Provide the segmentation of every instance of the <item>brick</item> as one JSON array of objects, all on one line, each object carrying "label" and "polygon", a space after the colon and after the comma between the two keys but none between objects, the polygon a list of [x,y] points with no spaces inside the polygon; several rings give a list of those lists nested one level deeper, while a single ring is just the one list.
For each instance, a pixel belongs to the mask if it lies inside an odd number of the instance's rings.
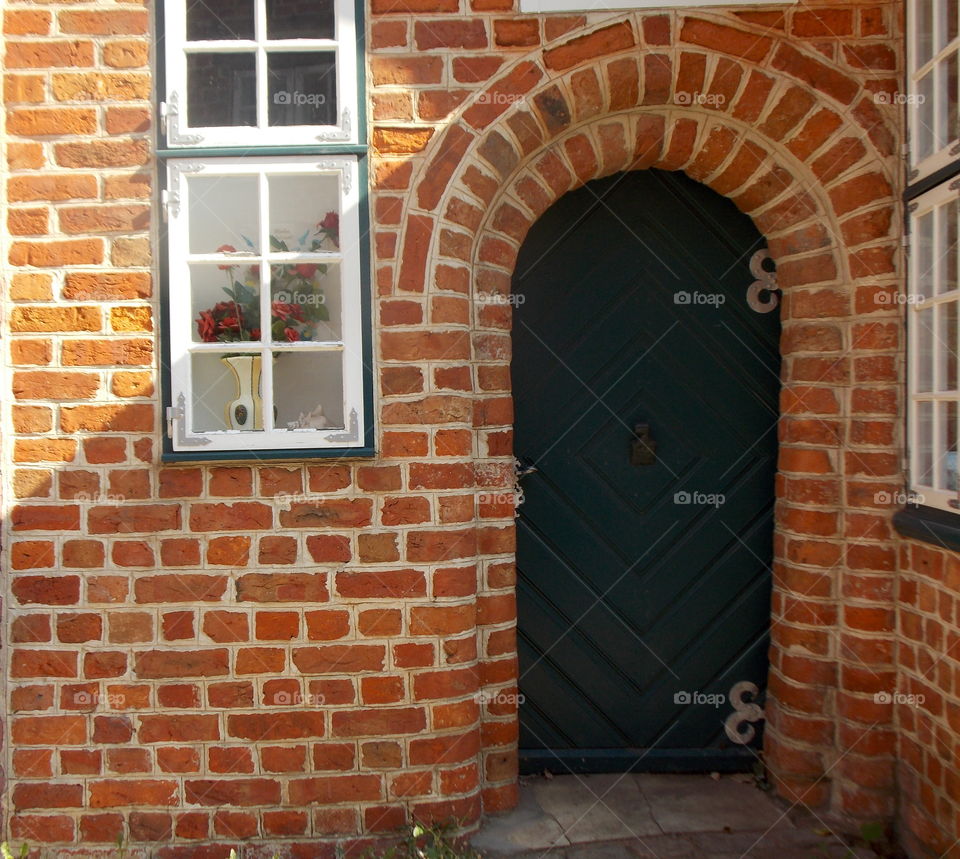
[{"label": "brick", "polygon": [[383,647],[379,645],[353,644],[342,645],[333,644],[320,646],[295,648],[292,661],[303,674],[321,674],[325,673],[350,674],[366,671],[382,671],[384,667],[385,652]]},{"label": "brick", "polygon": [[291,802],[304,805],[315,802],[321,804],[378,800],[383,798],[383,787],[381,775],[353,775],[318,777],[290,781],[290,792]]},{"label": "brick", "polygon": [[272,573],[268,574],[249,574],[241,576],[236,583],[238,601],[269,602],[290,602],[305,603],[326,602],[329,598],[327,587],[327,577],[325,573],[311,574]]},{"label": "brick", "polygon": [[625,22],[598,30],[586,35],[575,38],[563,45],[544,51],[544,61],[547,68],[557,71],[563,71],[576,65],[594,58],[626,49],[635,46],[635,37],[629,24]]},{"label": "brick", "polygon": [[59,143],[54,146],[55,160],[58,165],[69,168],[89,168],[139,166],[147,164],[150,156],[147,142],[140,140],[108,140],[84,142]]},{"label": "brick", "polygon": [[88,135],[94,133],[97,127],[97,120],[95,110],[88,108],[48,108],[26,109],[9,109],[7,116],[7,128],[10,134],[26,136]]},{"label": "brick", "polygon": [[134,669],[137,676],[142,679],[156,679],[186,677],[208,677],[223,676],[228,673],[228,664],[227,651],[220,649],[207,649],[192,651],[183,650],[169,651],[148,651],[137,654]]},{"label": "brick", "polygon": [[414,38],[417,50],[424,51],[438,49],[460,49],[471,50],[487,48],[488,41],[483,19],[437,19],[435,20],[414,20]]},{"label": "brick", "polygon": [[145,67],[149,64],[149,43],[145,40],[112,39],[104,43],[102,56],[105,66],[123,69]]},{"label": "brick", "polygon": [[94,61],[93,43],[85,40],[70,41],[58,39],[54,41],[22,41],[8,40],[6,45],[5,60],[6,67],[11,69],[24,68],[79,68],[92,66]]},{"label": "brick", "polygon": [[241,807],[267,805],[278,805],[280,801],[280,783],[271,779],[259,778],[248,779],[196,780],[187,779],[184,783],[184,798],[187,803],[209,806]]},{"label": "brick", "polygon": [[105,780],[91,782],[89,788],[89,807],[94,808],[104,808],[134,806],[149,806],[158,807],[173,806],[177,804],[177,782],[170,780]]},{"label": "brick", "polygon": [[401,569],[377,572],[338,572],[335,577],[335,587],[341,597],[347,599],[390,599],[426,596],[426,579],[422,572],[410,569]]}]

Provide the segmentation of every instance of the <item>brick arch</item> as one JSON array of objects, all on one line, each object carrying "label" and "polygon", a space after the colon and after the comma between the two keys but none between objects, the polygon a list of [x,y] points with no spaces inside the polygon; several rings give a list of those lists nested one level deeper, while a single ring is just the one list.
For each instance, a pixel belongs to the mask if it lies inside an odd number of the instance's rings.
[{"label": "brick arch", "polygon": [[[874,300],[877,293],[896,289],[895,137],[892,116],[875,105],[871,91],[837,66],[749,24],[731,26],[729,16],[627,15],[520,59],[460,112],[424,154],[405,228],[397,289],[428,293],[430,328],[467,327],[472,344],[475,448],[479,490],[511,491],[510,305],[470,300],[468,319],[460,308],[465,297],[508,293],[517,253],[529,227],[558,197],[588,181],[628,169],[679,169],[736,202],[767,239],[783,289],[783,381],[770,690],[765,755],[778,791],[791,800],[865,818],[892,814],[891,712],[871,705],[876,679],[892,669],[891,632],[868,618],[890,610],[890,595],[865,596],[855,612],[841,606],[840,596],[855,591],[859,570],[885,569],[892,551],[889,529],[870,503],[871,457],[895,457],[897,439],[872,436],[869,417],[889,407],[869,385],[889,381],[898,335],[896,312]],[[516,684],[511,611],[512,512],[494,496],[479,506],[478,683],[493,693]],[[486,704],[481,722],[484,809],[494,812],[515,802],[516,708]],[[683,99],[678,93],[702,93],[699,105]],[[862,745],[865,725],[878,740]]]}]

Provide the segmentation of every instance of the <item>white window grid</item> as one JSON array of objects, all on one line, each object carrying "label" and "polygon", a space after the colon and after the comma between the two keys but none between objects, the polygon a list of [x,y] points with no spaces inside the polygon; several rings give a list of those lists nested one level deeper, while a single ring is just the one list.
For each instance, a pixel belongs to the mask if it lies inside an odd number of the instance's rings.
[{"label": "white window grid", "polygon": [[[335,0],[335,39],[268,39],[266,0],[255,0],[254,39],[187,41],[187,0],[166,0],[164,8],[164,26],[166,97],[162,110],[167,142],[172,148],[202,146],[206,147],[341,144],[356,144],[358,140],[356,116],[358,108],[355,7],[352,0]],[[268,126],[268,53],[301,52],[333,53],[336,58],[338,124],[327,126]],[[257,125],[215,127],[187,126],[187,55],[199,53],[231,54],[255,52]]]},{"label": "white window grid", "polygon": [[960,290],[958,286],[958,203],[960,188],[956,183],[943,183],[917,198],[911,207],[910,224],[912,240],[907,315],[909,351],[908,358],[908,440],[911,501],[954,512],[960,509],[957,476],[957,441],[960,428],[960,381],[958,323],[960,316]]},{"label": "white window grid", "polygon": [[[323,157],[248,158],[236,159],[212,158],[169,159],[168,163],[168,294],[171,396],[175,408],[182,407],[176,432],[172,434],[174,451],[195,451],[201,444],[205,451],[243,451],[359,447],[364,437],[362,308],[358,176],[358,164],[355,156],[327,156]],[[320,262],[340,265],[342,340],[334,341],[201,343],[193,340],[195,323],[191,299],[191,264],[226,262],[260,263],[260,319],[271,319],[271,265],[278,263]],[[185,175],[198,174],[226,177],[257,176],[259,184],[259,254],[191,254],[189,250],[190,187]],[[280,175],[315,175],[319,173],[336,174],[340,183],[340,249],[335,252],[274,252],[269,243],[269,177]],[[341,355],[344,428],[330,431],[293,431],[275,428],[273,416],[273,367],[269,356],[297,352],[315,353],[332,352]],[[263,431],[232,430],[193,432],[192,355],[224,353],[261,355]]]},{"label": "white window grid", "polygon": [[960,86],[958,70],[958,50],[960,46],[960,30],[957,0],[912,0],[907,8],[909,89],[906,101],[910,147],[911,181],[927,177],[960,156],[960,123],[958,119],[958,93]]}]

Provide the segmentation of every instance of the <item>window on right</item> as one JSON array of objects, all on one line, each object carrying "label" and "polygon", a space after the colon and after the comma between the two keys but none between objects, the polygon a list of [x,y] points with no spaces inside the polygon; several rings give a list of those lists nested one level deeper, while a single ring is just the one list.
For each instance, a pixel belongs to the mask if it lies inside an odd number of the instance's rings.
[{"label": "window on right", "polygon": [[908,439],[910,487],[920,504],[950,511],[960,510],[957,463],[960,419],[960,382],[958,378],[958,317],[960,310],[958,275],[958,213],[960,194],[960,125],[958,111],[958,0],[910,0],[908,7],[909,47],[909,92],[900,101],[905,105],[909,147],[909,178],[907,192],[910,240],[907,309],[908,365]]}]

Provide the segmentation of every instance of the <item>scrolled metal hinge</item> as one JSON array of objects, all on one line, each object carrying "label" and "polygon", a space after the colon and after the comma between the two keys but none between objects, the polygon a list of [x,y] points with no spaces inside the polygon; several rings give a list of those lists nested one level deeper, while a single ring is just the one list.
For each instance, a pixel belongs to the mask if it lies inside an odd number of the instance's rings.
[{"label": "scrolled metal hinge", "polygon": [[[761,249],[754,253],[750,260],[749,267],[751,274],[757,279],[747,289],[747,303],[752,310],[759,313],[767,313],[773,311],[779,304],[779,288],[775,271],[770,271],[764,268],[764,262],[771,259],[767,249]],[[765,299],[761,299],[762,294],[766,295]]]},{"label": "scrolled metal hinge", "polygon": [[190,447],[205,446],[211,443],[210,438],[191,438],[186,435],[185,422],[185,395],[181,392],[178,397],[175,406],[168,406],[165,413],[167,424],[167,434],[170,439],[175,440],[180,447]]}]

